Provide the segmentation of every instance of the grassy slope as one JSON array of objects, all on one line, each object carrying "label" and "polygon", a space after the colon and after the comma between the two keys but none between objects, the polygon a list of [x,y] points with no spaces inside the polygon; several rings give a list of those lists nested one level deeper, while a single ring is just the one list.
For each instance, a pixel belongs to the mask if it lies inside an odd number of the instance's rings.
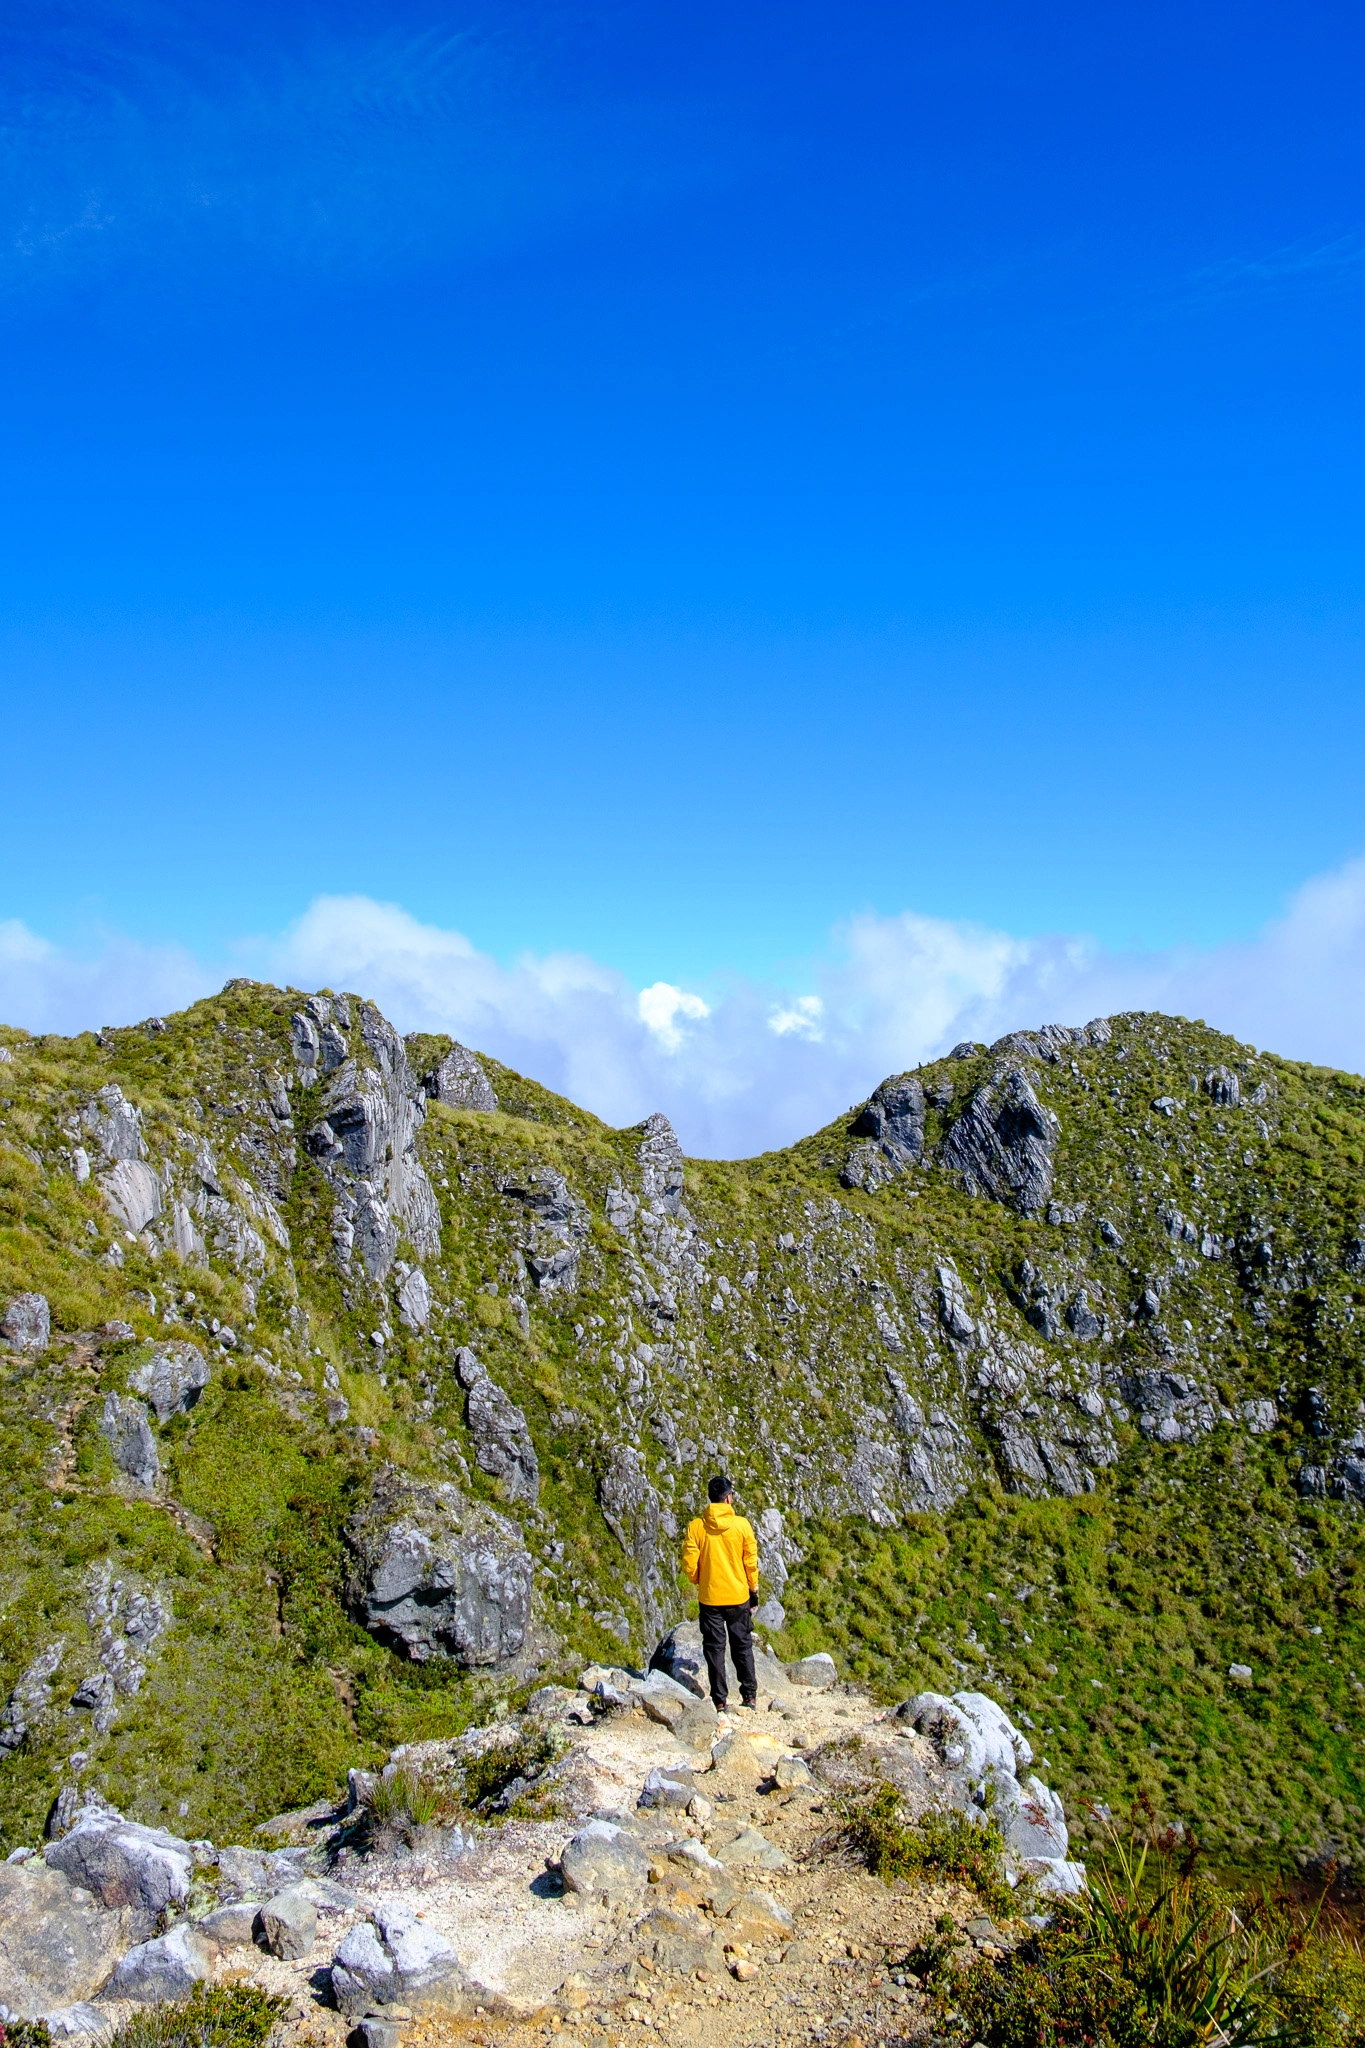
[{"label": "grassy slope", "polygon": [[[1194,1446],[1155,1447],[1126,1429],[1122,1460],[1081,1500],[1025,1500],[986,1476],[952,1514],[878,1531],[851,1515],[792,1522],[806,1555],[788,1585],[785,1651],[826,1645],[886,1691],[982,1683],[1030,1715],[1067,1806],[1140,1794],[1192,1822],[1226,1863],[1259,1868],[1329,1842],[1364,1860],[1360,1510],[1298,1499],[1293,1475],[1309,1447],[1304,1390],[1324,1387],[1338,1434],[1353,1425],[1361,1388],[1357,1285],[1342,1256],[1358,1227],[1365,1091],[1355,1079],[1252,1054],[1202,1027],[1157,1018],[1117,1020],[1113,1041],[1039,1070],[1063,1129],[1056,1194],[1088,1215],[1075,1226],[1027,1222],[924,1171],[868,1197],[839,1188],[846,1122],[754,1162],[689,1164],[687,1201],[733,1291],[722,1312],[689,1306],[647,1397],[740,1469],[751,1506],[790,1501],[783,1465],[759,1425],[837,1459],[849,1389],[884,1387],[864,1316],[869,1259],[894,1293],[948,1251],[977,1303],[1032,1340],[1013,1299],[1023,1258],[1103,1302],[1128,1365],[1154,1362],[1151,1329],[1129,1313],[1148,1274],[1167,1276],[1164,1328],[1230,1401],[1286,1389],[1281,1428],[1260,1439],[1224,1424]],[[121,1272],[100,1263],[113,1231],[93,1182],[79,1188],[60,1162],[64,1117],[113,1077],[141,1107],[154,1153],[204,1129],[230,1160],[231,1103],[250,1098],[252,1071],[288,1064],[287,1017],[298,996],[239,986],[147,1035],[36,1041],[5,1033],[16,1058],[0,1071],[0,1295],[37,1286],[68,1334],[123,1316],[145,1340],[174,1300],[187,1335],[211,1312],[244,1337],[193,1413],[162,1433],[161,1455],[180,1514],[120,1494],[94,1421],[103,1388],[123,1386],[136,1343],[0,1367],[0,1687],[58,1632],[69,1640],[63,1680],[83,1669],[85,1576],[102,1560],[168,1593],[177,1622],[89,1769],[128,1811],[220,1838],[337,1784],[347,1764],[485,1712],[499,1681],[402,1665],[346,1620],[339,1603],[344,1518],[378,1457],[446,1477],[469,1450],[448,1352],[470,1340],[528,1414],[545,1475],[539,1511],[524,1526],[539,1557],[553,1538],[566,1554],[539,1577],[540,1610],[559,1632],[562,1664],[619,1649],[591,1617],[621,1609],[638,1624],[621,1551],[596,1502],[607,1446],[633,1426],[628,1392],[607,1353],[632,1310],[630,1257],[601,1213],[607,1182],[630,1173],[637,1141],[488,1061],[504,1110],[492,1117],[434,1108],[421,1143],[444,1210],[443,1258],[427,1268],[444,1312],[422,1339],[395,1330],[381,1386],[369,1340],[375,1297],[347,1306],[328,1249],[329,1196],[302,1150],[284,1206],[294,1263],[273,1255],[252,1317],[229,1264],[189,1269],[130,1245]],[[512,1308],[515,1233],[496,1178],[557,1165],[592,1208],[583,1287],[575,1297],[530,1298],[529,1336]],[[51,1715],[0,1773],[0,1849],[34,1838],[79,1729],[59,1683]],[[1266,1109],[1221,1113],[1190,1084],[1220,1059],[1269,1086]],[[374,1444],[325,1426],[314,1393],[329,1360]],[[1169,1203],[1239,1247],[1211,1260],[1171,1240],[1156,1212]],[[697,1470],[679,1472],[637,1428],[667,1507],[689,1509]],[[870,1224],[855,1283],[819,1235],[831,1212],[847,1234]],[[248,1355],[259,1350],[302,1377],[293,1396]],[[943,1063],[961,1104],[984,1062]],[[1095,1233],[1101,1213],[1124,1235],[1116,1254]],[[1252,1687],[1228,1682],[1231,1661],[1253,1665]],[[1149,1108],[1159,1094],[1179,1101],[1172,1118]]]}]

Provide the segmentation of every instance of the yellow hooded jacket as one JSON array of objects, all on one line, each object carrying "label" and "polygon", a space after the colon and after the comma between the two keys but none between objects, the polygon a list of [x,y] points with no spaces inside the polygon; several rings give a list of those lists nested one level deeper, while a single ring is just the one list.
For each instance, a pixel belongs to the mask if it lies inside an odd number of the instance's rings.
[{"label": "yellow hooded jacket", "polygon": [[685,1576],[697,1587],[700,1602],[711,1607],[745,1604],[758,1586],[758,1556],[755,1534],[748,1520],[737,1515],[729,1502],[709,1504],[703,1516],[690,1522],[681,1556]]}]

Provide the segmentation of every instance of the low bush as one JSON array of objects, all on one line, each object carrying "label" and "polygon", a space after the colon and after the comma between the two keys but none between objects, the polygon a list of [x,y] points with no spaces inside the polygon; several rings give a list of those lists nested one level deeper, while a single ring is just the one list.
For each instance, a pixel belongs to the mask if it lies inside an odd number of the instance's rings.
[{"label": "low bush", "polygon": [[867,1798],[847,1803],[844,1820],[846,1838],[877,1876],[889,1883],[899,1878],[909,1880],[929,1875],[956,1880],[974,1890],[988,1910],[1003,1912],[1018,1911],[1019,1899],[1004,1877],[1003,1842],[998,1827],[988,1818],[979,1823],[956,1811],[927,1813],[916,1820],[906,1819],[898,1787],[884,1781]]},{"label": "low bush", "polygon": [[148,2007],[128,2017],[109,2038],[108,2048],[261,2048],[276,2022],[287,2010],[287,2000],[248,1984],[220,1985],[198,1984],[187,1999]]}]

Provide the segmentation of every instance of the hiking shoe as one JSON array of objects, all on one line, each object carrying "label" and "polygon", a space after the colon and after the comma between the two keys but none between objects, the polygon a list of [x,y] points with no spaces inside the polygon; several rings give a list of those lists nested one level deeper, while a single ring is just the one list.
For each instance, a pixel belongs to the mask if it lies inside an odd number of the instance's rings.
[{"label": "hiking shoe", "polygon": [[741,1702],[741,1711],[748,1713],[757,1713],[758,1709],[756,1700],[745,1700]]}]

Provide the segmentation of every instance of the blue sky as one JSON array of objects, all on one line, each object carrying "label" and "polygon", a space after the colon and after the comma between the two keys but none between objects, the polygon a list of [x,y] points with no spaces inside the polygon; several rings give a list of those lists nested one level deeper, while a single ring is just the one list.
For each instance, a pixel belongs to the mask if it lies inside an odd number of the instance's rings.
[{"label": "blue sky", "polygon": [[[503,963],[573,951],[640,987],[803,989],[849,954],[856,920],[918,917],[1035,940],[1073,934],[1116,958],[1251,944],[1313,878],[1353,871],[1361,825],[1365,217],[1358,91],[1365,23],[1348,7],[459,6],[126,4],[13,7],[0,34],[0,643],[6,702],[4,919],[68,979],[107,956],[221,964],[276,945],[318,899],[385,903]],[[31,981],[11,981],[10,1013],[43,1011]]]}]

